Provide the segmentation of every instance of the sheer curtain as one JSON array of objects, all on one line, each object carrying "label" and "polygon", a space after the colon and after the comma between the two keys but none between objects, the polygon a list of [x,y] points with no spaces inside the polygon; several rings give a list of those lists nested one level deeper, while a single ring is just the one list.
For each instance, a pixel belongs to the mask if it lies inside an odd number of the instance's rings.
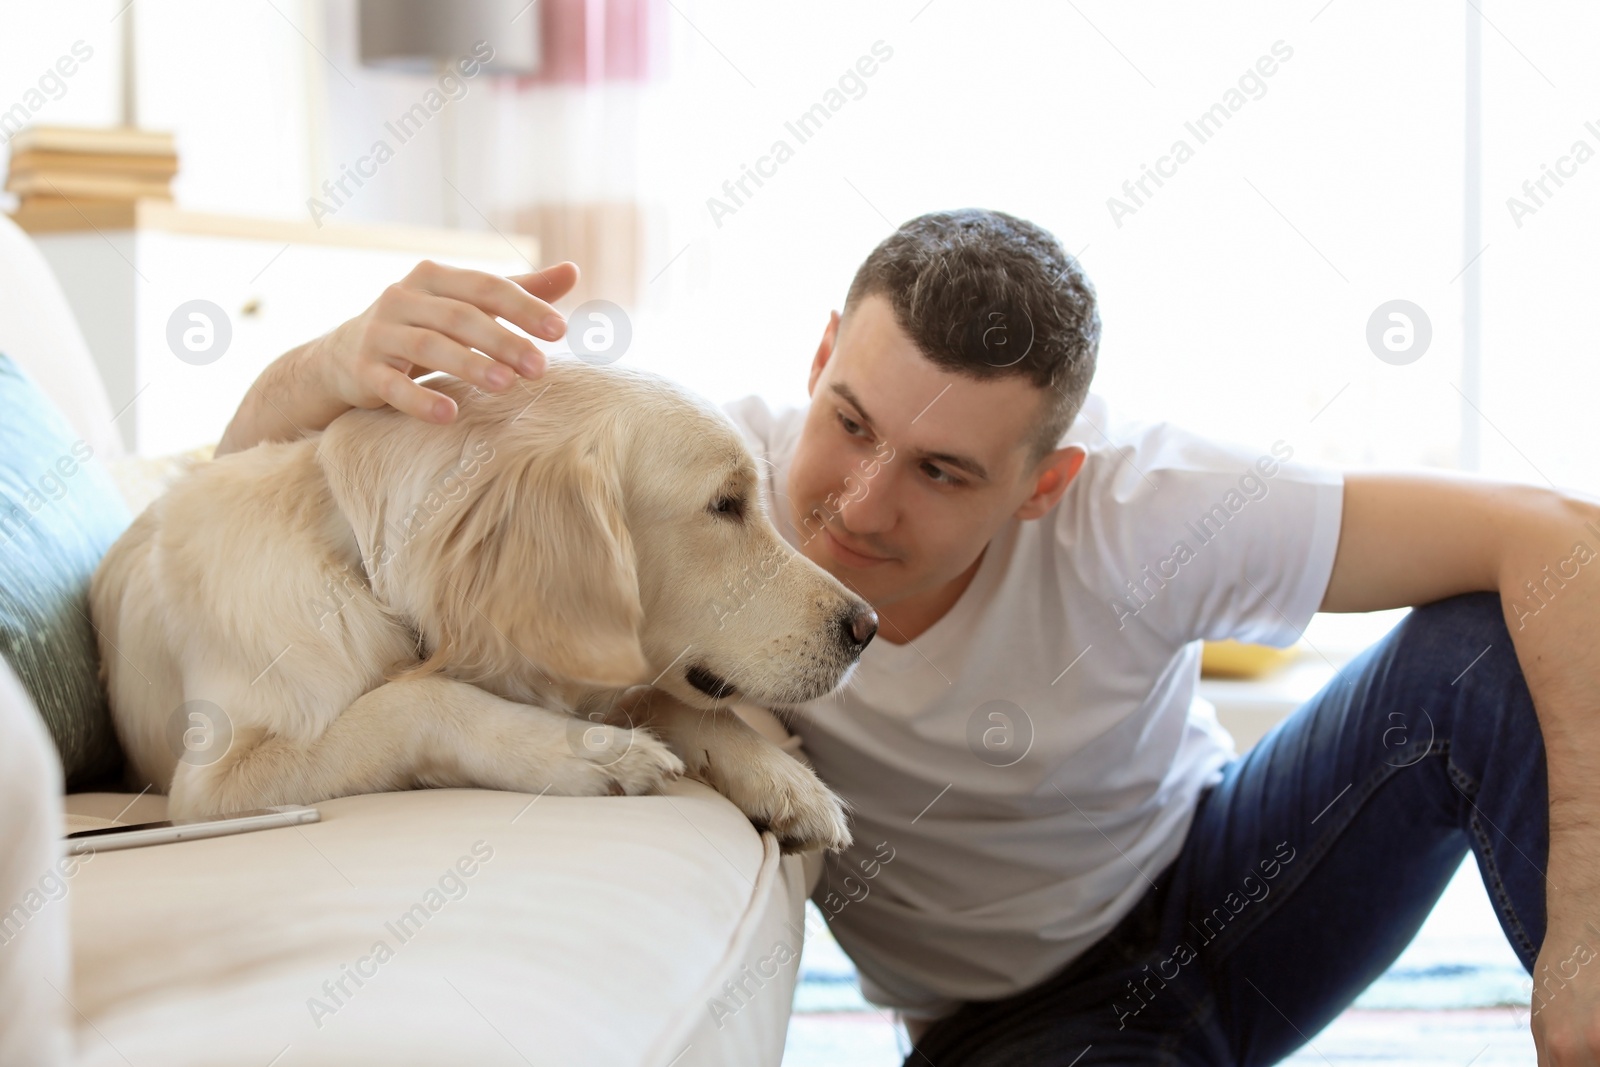
[{"label": "sheer curtain", "polygon": [[652,83],[665,72],[666,0],[536,0],[523,17],[540,18],[543,37],[543,67],[537,75],[501,80],[493,87],[494,101],[477,148],[489,185],[489,214],[501,228],[538,236],[546,263],[569,259],[579,264],[584,276],[566,306],[597,297],[628,307],[636,304],[650,212],[643,199],[645,159],[640,146],[641,110]]}]

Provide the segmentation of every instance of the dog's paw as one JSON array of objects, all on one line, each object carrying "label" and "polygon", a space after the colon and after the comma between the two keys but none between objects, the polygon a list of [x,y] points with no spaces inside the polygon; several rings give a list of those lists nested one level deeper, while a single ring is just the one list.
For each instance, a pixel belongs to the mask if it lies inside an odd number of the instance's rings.
[{"label": "dog's paw", "polygon": [[615,795],[635,795],[659,793],[670,783],[686,771],[683,762],[665,743],[645,729],[628,729],[610,726],[601,728],[610,732],[611,742],[598,754],[585,757],[603,783],[595,792]]},{"label": "dog's paw", "polygon": [[804,764],[775,748],[769,756],[735,768],[708,768],[713,785],[745,813],[758,828],[770,829],[778,840],[784,854],[820,848],[835,851],[848,847],[853,840],[844,808],[838,797]]}]

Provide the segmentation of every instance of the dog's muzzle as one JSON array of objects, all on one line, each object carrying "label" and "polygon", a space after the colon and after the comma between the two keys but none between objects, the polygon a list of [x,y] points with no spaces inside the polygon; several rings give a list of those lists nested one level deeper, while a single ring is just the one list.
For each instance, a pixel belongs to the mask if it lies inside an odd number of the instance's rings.
[{"label": "dog's muzzle", "polygon": [[738,693],[736,687],[714,673],[699,665],[693,665],[686,670],[685,677],[691,686],[714,699],[721,699]]},{"label": "dog's muzzle", "polygon": [[859,655],[878,631],[879,618],[874,610],[864,604],[860,608],[846,612],[838,621],[838,630],[842,642],[846,649],[855,655]]}]

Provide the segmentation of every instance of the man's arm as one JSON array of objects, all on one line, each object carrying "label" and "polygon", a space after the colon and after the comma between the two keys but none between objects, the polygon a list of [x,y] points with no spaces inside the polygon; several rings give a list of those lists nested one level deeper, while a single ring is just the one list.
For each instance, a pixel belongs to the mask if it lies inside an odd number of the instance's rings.
[{"label": "man's arm", "polygon": [[[1535,707],[1545,744],[1550,809],[1546,944],[1553,960],[1596,937],[1584,924],[1589,908],[1600,899],[1600,572],[1600,567],[1583,566],[1600,555],[1600,506],[1595,501],[1548,489],[1443,474],[1353,473],[1346,474],[1340,542],[1322,610],[1336,612],[1377,610],[1421,604],[1469,591],[1499,591],[1512,641]],[[1600,1052],[1600,975],[1587,971],[1534,1018],[1533,1030],[1541,1051],[1539,1063],[1592,1063]],[[1561,582],[1530,605],[1526,582],[1543,591],[1550,573]],[[1553,1049],[1581,1049],[1575,1058],[1550,1059]],[[1542,952],[1534,974],[1535,982],[1551,965]]]},{"label": "man's arm", "polygon": [[311,432],[322,429],[351,406],[332,394],[324,382],[315,350],[320,338],[296,347],[270,364],[252,385],[218,443],[215,454],[219,456],[265,442],[295,440]]},{"label": "man's arm", "polygon": [[412,380],[441,370],[492,392],[510,387],[518,374],[534,380],[544,373],[545,357],[532,342],[496,321],[500,317],[535,336],[554,341],[564,334],[566,320],[549,304],[569,292],[578,280],[578,267],[567,261],[530,274],[506,277],[423,261],[399,282],[389,286],[365,312],[317,339],[299,346],[272,362],[252,386],[217,445],[218,457],[262,442],[293,440],[326,427],[335,417],[352,408],[392,407],[426,421],[449,424],[457,411],[451,399]]}]

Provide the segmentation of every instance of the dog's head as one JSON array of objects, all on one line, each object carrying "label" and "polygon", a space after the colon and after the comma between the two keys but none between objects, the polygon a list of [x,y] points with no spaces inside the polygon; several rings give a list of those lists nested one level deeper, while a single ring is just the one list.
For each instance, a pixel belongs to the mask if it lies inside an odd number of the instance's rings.
[{"label": "dog's head", "polygon": [[[773,527],[763,503],[755,460],[727,415],[667,380],[640,371],[553,358],[543,378],[499,394],[486,394],[454,378],[429,379],[429,385],[455,398],[461,411],[445,428],[406,419],[405,434],[426,436],[429,446],[408,457],[430,471],[446,456],[457,462],[459,497],[393,555],[403,561],[406,608],[432,650],[428,663],[468,678],[513,672],[608,688],[650,683],[695,707],[721,707],[738,700],[775,704],[797,704],[826,695],[841,685],[877,627],[869,605],[788,545]],[[387,505],[405,512],[408,500]]]}]

